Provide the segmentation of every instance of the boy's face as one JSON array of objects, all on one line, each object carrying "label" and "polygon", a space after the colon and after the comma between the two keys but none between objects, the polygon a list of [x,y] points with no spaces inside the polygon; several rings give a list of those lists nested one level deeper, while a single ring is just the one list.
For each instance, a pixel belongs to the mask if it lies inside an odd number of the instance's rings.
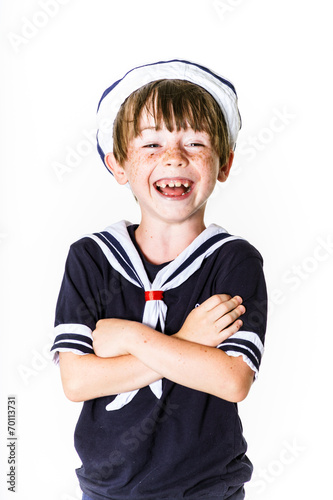
[{"label": "boy's face", "polygon": [[230,159],[227,165],[220,167],[218,155],[212,145],[209,135],[205,131],[199,132],[192,129],[168,131],[164,124],[159,130],[155,130],[155,120],[149,113],[143,113],[140,122],[140,134],[129,142],[127,159],[122,167],[116,163],[112,154],[107,155],[106,160],[118,182],[122,184],[129,183],[133,192],[139,203],[143,219],[152,218],[161,222],[178,223],[190,219],[202,224],[206,203],[214,188],[217,180],[223,181],[227,179],[232,162],[233,154],[230,155]]}]

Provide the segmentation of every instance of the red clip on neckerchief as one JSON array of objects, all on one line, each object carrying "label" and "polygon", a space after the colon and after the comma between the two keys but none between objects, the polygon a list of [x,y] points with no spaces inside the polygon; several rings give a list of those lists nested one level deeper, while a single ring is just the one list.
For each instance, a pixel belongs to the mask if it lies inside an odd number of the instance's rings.
[{"label": "red clip on neckerchief", "polygon": [[163,291],[145,291],[145,298],[146,302],[152,300],[162,300],[163,298]]}]

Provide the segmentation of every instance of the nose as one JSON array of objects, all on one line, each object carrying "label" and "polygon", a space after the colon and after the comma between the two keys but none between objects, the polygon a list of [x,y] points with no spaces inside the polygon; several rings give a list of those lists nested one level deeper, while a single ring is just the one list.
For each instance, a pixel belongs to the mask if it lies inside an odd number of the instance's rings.
[{"label": "nose", "polygon": [[176,146],[176,147],[169,148],[165,153],[163,160],[163,162],[164,166],[173,167],[184,167],[188,165],[188,160],[186,156],[180,147]]}]

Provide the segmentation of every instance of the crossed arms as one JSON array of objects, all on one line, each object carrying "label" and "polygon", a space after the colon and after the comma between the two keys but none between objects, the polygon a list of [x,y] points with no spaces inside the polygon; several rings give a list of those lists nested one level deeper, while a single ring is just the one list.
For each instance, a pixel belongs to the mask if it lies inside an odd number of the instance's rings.
[{"label": "crossed arms", "polygon": [[236,358],[215,347],[238,331],[242,324],[240,317],[245,311],[241,298],[237,296],[232,298],[225,294],[213,296],[191,311],[180,330],[172,336],[168,336],[138,322],[119,319],[103,319],[98,321],[93,336],[93,345],[95,354],[79,355],[69,352],[59,353],[62,382],[65,394],[72,401],[83,401],[142,388],[164,377],[174,382],[190,388],[205,392],[232,402],[242,401],[247,395],[252,385],[254,373],[241,356]]}]

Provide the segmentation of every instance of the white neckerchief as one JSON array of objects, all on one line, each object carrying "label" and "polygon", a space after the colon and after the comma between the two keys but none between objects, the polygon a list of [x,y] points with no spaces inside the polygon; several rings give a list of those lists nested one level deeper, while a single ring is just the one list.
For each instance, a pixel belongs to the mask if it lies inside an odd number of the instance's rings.
[{"label": "white neckerchief", "polygon": [[[89,236],[99,245],[111,266],[130,282],[148,292],[162,292],[177,287],[187,280],[201,265],[204,259],[225,243],[237,239],[243,239],[237,236],[230,236],[222,227],[212,224],[208,227],[175,259],[159,271],[151,284],[149,280],[140,257],[128,233],[127,226],[132,224],[124,220],[108,227],[101,233],[97,233]],[[148,298],[146,292],[146,301],[143,313],[142,323],[155,329],[159,321],[162,332],[164,332],[167,307],[160,294],[154,294]],[[106,408],[108,411],[120,409],[132,400],[139,390],[135,390],[119,394]],[[158,399],[162,394],[162,379],[148,385]]]}]

